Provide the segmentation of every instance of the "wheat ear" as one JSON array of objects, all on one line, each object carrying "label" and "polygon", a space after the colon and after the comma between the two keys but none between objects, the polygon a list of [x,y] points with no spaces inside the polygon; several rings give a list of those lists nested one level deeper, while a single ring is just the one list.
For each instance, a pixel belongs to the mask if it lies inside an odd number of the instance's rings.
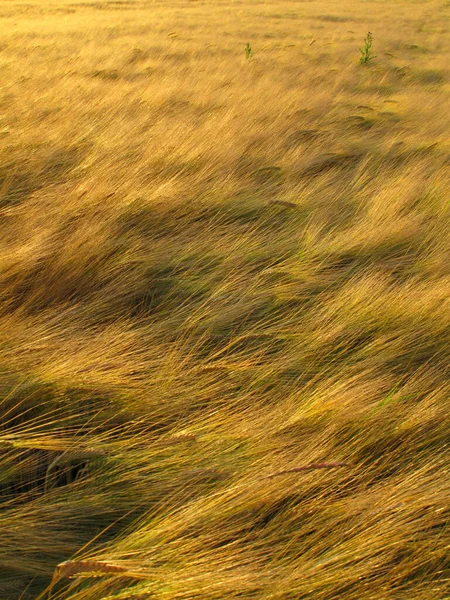
[{"label": "wheat ear", "polygon": [[86,573],[91,573],[91,576],[99,576],[103,574],[116,573],[123,573],[128,570],[122,566],[95,560],[85,560],[83,561],[69,560],[59,563],[56,567],[52,579],[49,590],[48,598],[50,599],[52,590],[57,581],[64,578],[71,578]]}]

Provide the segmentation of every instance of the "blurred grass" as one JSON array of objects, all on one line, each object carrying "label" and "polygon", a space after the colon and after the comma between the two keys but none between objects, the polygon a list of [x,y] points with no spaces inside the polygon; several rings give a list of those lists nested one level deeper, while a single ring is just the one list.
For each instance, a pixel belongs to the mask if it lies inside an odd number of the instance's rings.
[{"label": "blurred grass", "polygon": [[[0,5],[0,64],[2,83],[0,126],[0,586],[2,600],[44,598],[57,564],[71,559],[122,565],[128,570],[55,582],[53,600],[110,600],[258,598],[332,600],[444,600],[450,575],[448,477],[450,328],[449,197],[449,10],[441,1],[378,3],[371,13],[366,2],[277,3],[199,2],[32,0],[25,5],[14,0]],[[376,60],[362,70],[357,50],[368,30],[373,31]],[[343,462],[349,467],[269,475],[313,464]],[[244,47],[249,41],[255,54],[246,61]]]}]

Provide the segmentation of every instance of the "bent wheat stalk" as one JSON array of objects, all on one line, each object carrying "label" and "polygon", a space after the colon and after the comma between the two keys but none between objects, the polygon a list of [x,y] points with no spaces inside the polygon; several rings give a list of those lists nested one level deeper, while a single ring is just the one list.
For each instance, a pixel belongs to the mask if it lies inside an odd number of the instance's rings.
[{"label": "bent wheat stalk", "polygon": [[56,456],[56,457],[48,466],[46,472],[44,484],[44,491],[46,492],[53,487],[55,487],[54,476],[58,467],[66,465],[67,466],[71,460],[81,460],[105,456],[105,452],[101,450],[81,449],[76,450],[68,449],[62,453]]},{"label": "bent wheat stalk", "polygon": [[278,205],[282,206],[296,209],[299,206],[295,203],[287,200],[279,199],[271,199],[273,200],[269,200],[268,204],[271,205]]}]

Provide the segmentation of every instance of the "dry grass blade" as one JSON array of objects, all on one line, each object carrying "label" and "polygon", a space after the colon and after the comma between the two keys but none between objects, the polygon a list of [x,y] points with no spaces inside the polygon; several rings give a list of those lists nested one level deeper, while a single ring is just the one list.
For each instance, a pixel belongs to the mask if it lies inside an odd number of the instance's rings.
[{"label": "dry grass blade", "polygon": [[339,462],[333,462],[331,463],[314,463],[280,471],[267,476],[268,479],[283,475],[288,474],[306,471],[322,469],[329,469],[345,467],[350,467],[351,465],[347,463]]}]

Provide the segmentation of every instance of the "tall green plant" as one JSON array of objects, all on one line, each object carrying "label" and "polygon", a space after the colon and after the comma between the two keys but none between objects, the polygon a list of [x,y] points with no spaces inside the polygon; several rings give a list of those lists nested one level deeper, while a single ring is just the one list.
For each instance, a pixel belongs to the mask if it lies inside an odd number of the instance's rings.
[{"label": "tall green plant", "polygon": [[360,64],[367,64],[376,57],[373,53],[373,34],[369,31],[364,39],[364,47],[360,49],[361,56],[360,57]]}]

